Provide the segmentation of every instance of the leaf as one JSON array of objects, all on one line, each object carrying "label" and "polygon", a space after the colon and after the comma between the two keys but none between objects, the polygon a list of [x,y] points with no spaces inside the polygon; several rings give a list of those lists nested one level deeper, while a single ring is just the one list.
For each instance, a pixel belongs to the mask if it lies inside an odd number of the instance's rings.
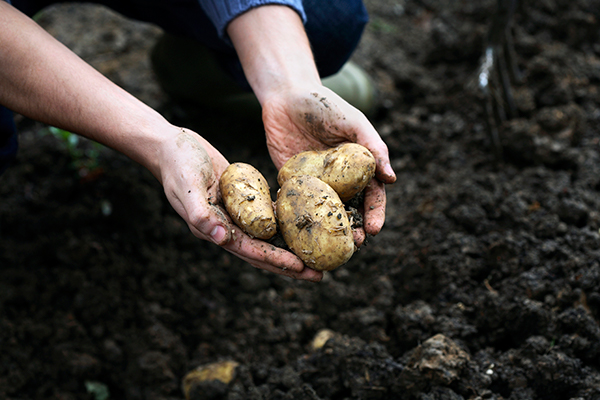
[{"label": "leaf", "polygon": [[109,388],[104,384],[100,382],[92,381],[85,381],[85,385],[87,392],[93,395],[95,400],[108,400],[110,396]]}]

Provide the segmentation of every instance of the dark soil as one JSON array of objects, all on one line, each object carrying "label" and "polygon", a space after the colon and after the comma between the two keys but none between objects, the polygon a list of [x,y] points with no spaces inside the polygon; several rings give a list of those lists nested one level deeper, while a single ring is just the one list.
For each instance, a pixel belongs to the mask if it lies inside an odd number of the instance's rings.
[{"label": "dark soil", "polygon": [[[195,239],[169,205],[159,184],[144,168],[105,148],[96,159],[72,152],[40,124],[20,118],[21,148],[18,163],[0,177],[0,399],[102,399],[107,388],[111,399],[182,399],[181,380],[196,366],[229,359],[240,363],[232,384],[199,392],[196,398],[256,399],[600,399],[600,7],[597,0],[524,2],[516,18],[515,47],[525,80],[514,88],[520,116],[500,127],[505,159],[496,164],[486,130],[482,100],[476,88],[476,74],[495,1],[371,0],[365,2],[373,17],[354,59],[375,76],[383,102],[373,122],[387,143],[399,181],[388,188],[387,221],[384,230],[346,264],[317,284],[295,281],[257,270],[217,247]],[[260,125],[186,112],[166,99],[154,81],[146,53],[160,31],[153,27],[128,21],[100,7],[68,5],[48,10],[39,21],[102,72],[171,119],[211,138],[230,161],[248,161],[274,181],[276,172],[268,160]],[[336,333],[323,347],[312,350],[313,336],[326,327]],[[85,141],[78,149],[95,149]]]}]

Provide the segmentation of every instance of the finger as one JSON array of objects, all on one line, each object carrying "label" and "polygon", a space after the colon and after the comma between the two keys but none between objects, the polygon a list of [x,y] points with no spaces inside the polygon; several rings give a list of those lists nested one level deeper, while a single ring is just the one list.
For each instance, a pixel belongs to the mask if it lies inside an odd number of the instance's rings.
[{"label": "finger", "polygon": [[232,235],[231,223],[220,208],[206,201],[198,200],[195,204],[192,209],[186,209],[188,225],[195,236],[205,240],[208,240],[220,246],[222,246],[231,241]]},{"label": "finger", "polygon": [[366,237],[366,234],[364,228],[355,228],[357,229],[353,229],[352,234],[353,232],[354,243],[357,248],[360,248],[364,242]]},{"label": "finger", "polygon": [[377,149],[371,150],[376,160],[377,165],[376,170],[376,176],[381,182],[388,184],[393,184],[396,180],[396,176],[391,165],[388,154],[387,147],[384,143],[385,150]]},{"label": "finger", "polygon": [[234,229],[231,241],[221,247],[258,268],[282,275],[298,279],[308,280],[317,282],[322,279],[322,273],[306,267],[300,259],[292,253],[279,248],[261,240],[253,239],[238,229]]},{"label": "finger", "polygon": [[372,179],[368,186],[365,189],[364,212],[364,228],[366,233],[372,235],[377,235],[383,227],[385,220],[386,196],[385,187],[384,183],[376,179]]},{"label": "finger", "polygon": [[293,277],[293,278],[301,280],[306,280],[312,282],[320,282],[323,278],[323,272],[317,271],[307,267],[305,267],[304,270],[294,276]]},{"label": "finger", "polygon": [[283,270],[293,272],[300,272],[305,267],[300,259],[292,253],[284,250],[266,242],[261,240],[251,238],[240,230],[235,228],[231,241],[222,246],[222,247],[231,252],[255,263],[262,265],[268,265]]},{"label": "finger", "polygon": [[254,260],[246,259],[240,255],[236,254],[236,256],[244,260],[253,266],[257,268],[265,270],[269,272],[299,280],[304,280],[314,282],[320,282],[323,277],[323,273],[304,266],[303,271],[297,272],[285,269],[280,269],[271,265],[258,262]]},{"label": "finger", "polygon": [[387,184],[395,183],[396,177],[390,162],[388,148],[387,146],[378,133],[368,120],[365,120],[361,125],[359,133],[357,135],[357,143],[362,145],[369,149],[373,155],[376,161],[376,178]]}]

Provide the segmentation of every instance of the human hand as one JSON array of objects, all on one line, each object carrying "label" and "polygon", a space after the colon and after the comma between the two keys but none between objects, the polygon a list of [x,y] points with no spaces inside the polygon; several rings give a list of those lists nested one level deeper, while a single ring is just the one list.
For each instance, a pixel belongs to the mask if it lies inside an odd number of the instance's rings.
[{"label": "human hand", "polygon": [[258,268],[297,279],[313,281],[321,281],[322,273],[305,267],[301,260],[293,254],[261,240],[251,238],[234,225],[223,206],[219,189],[219,179],[229,163],[213,146],[196,133],[185,129],[180,129],[175,138],[169,142],[161,153],[161,180],[168,200],[181,217],[186,221],[193,234],[197,237],[214,243]]},{"label": "human hand", "polygon": [[355,244],[360,247],[365,237],[365,232],[372,235],[378,234],[384,224],[386,199],[384,185],[395,182],[396,177],[390,165],[387,147],[366,117],[332,91],[322,85],[303,23],[297,13],[288,7],[277,5],[266,5],[251,9],[232,20],[226,29],[238,55],[249,83],[262,106],[268,150],[276,167],[281,168],[286,161],[297,153],[307,150],[317,150],[333,147],[345,142],[355,142],[368,148],[374,156],[377,164],[375,177],[365,189],[363,212],[365,229],[355,230]]},{"label": "human hand", "polygon": [[385,211],[386,201],[385,184],[393,183],[396,178],[390,164],[387,147],[375,129],[365,116],[329,89],[321,85],[294,88],[270,97],[263,102],[263,120],[265,127],[267,144],[271,158],[278,169],[290,158],[300,152],[308,150],[320,150],[330,148],[346,142],[358,143],[369,149],[376,159],[376,175],[365,189],[364,196],[364,205],[361,211],[364,217],[364,229],[355,230],[355,242],[359,247],[365,239],[365,234],[375,235],[380,232],[385,220]]}]

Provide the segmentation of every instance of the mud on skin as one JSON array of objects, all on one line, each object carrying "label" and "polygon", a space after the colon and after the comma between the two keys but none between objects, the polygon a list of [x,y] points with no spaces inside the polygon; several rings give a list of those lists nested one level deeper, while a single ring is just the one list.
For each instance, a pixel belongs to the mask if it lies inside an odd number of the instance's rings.
[{"label": "mud on skin", "polygon": [[[310,127],[310,131],[308,133],[316,137],[320,137],[325,143],[329,143],[332,147],[340,143],[340,138],[334,133],[324,136],[323,133],[327,133],[333,131],[339,131],[340,129],[335,121],[339,124],[343,124],[346,118],[337,107],[328,102],[326,97],[321,96],[317,93],[311,93],[311,96],[315,98],[315,100],[307,99],[305,101],[308,110],[314,110],[312,103],[316,100],[319,104],[320,115],[310,112],[306,112],[299,117],[307,122],[306,126]],[[349,140],[356,141],[356,137],[354,136]],[[327,121],[333,121],[328,126]]]},{"label": "mud on skin", "polygon": [[[213,244],[199,242],[171,208],[155,178],[133,162],[106,149],[100,155],[104,173],[93,180],[81,181],[63,145],[50,136],[36,134],[44,127],[20,118],[21,146],[18,163],[0,178],[0,399],[92,398],[84,382],[105,384],[113,399],[182,399],[181,379],[198,365],[230,359],[241,363],[236,377],[222,399],[551,399],[600,398],[600,160],[599,9],[584,1],[523,1],[515,25],[515,47],[527,84],[516,88],[519,119],[509,122],[499,132],[506,147],[505,161],[495,168],[483,120],[480,100],[470,85],[481,52],[487,20],[497,2],[428,2],[367,0],[371,21],[354,59],[375,77],[383,101],[374,123],[388,145],[398,180],[387,189],[386,226],[346,264],[316,284],[298,282],[254,269]],[[133,24],[97,6],[67,4],[55,8],[39,20],[111,78],[182,125],[211,138],[205,122],[186,121],[159,91],[146,64],[147,51],[159,34],[152,26]],[[235,146],[233,138],[252,135],[249,124],[221,118],[217,136],[229,139],[219,146],[228,160],[243,160],[257,167],[276,188],[276,171],[262,147]],[[324,327],[337,333],[322,348],[312,350],[312,339]]]}]

